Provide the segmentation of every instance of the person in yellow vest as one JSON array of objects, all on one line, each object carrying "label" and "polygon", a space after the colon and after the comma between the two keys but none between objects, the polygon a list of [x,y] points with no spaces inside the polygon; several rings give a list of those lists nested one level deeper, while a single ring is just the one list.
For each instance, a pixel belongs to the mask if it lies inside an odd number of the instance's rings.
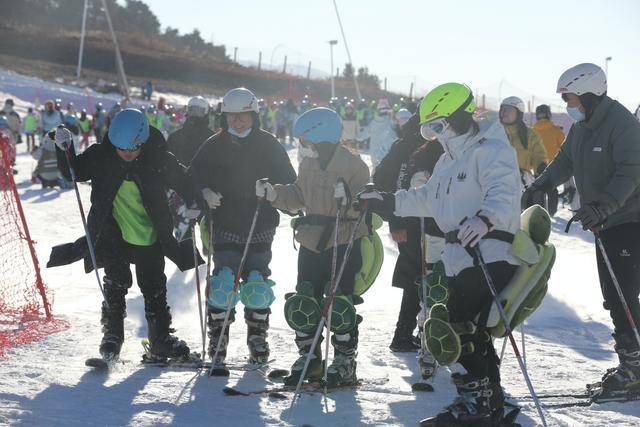
[{"label": "person in yellow vest", "polygon": [[89,138],[91,134],[91,121],[87,114],[86,109],[82,109],[80,117],[77,122],[80,132],[82,136],[82,139],[80,143],[80,148],[83,150],[88,148],[89,142]]},{"label": "person in yellow vest", "polygon": [[[533,125],[533,129],[541,136],[543,144],[546,150],[548,160],[551,161],[556,157],[565,138],[562,128],[554,124],[551,120],[551,111],[549,105],[541,104],[536,109],[536,118],[537,122]],[[553,216],[557,210],[558,198],[558,190],[555,188],[548,193],[548,207],[549,213]],[[571,186],[570,181],[565,183],[565,187]]]},{"label": "person in yellow vest", "polygon": [[[526,126],[523,120],[525,108],[524,103],[519,97],[512,96],[504,99],[501,103],[499,113],[500,121],[504,127],[510,143],[516,151],[518,164],[520,169],[523,185],[527,186],[532,183],[535,177],[543,172],[548,163],[547,153],[539,134],[532,129]],[[534,201],[542,205],[547,204],[540,200]]]},{"label": "person in yellow vest", "polygon": [[31,152],[36,149],[35,135],[38,131],[39,126],[39,117],[34,111],[32,107],[28,107],[28,112],[24,119],[23,125],[27,143],[27,151]]}]

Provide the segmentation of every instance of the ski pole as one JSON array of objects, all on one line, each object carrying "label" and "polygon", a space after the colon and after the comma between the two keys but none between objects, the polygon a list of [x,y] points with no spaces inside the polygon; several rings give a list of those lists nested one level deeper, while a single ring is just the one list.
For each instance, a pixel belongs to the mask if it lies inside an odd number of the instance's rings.
[{"label": "ski pole", "polygon": [[201,290],[199,273],[198,256],[197,245],[196,247],[195,221],[191,226],[192,242],[194,261],[194,269],[198,307],[200,321],[200,325],[202,337],[202,358],[205,354],[206,338],[206,334],[205,327],[203,321],[203,310],[201,294]]},{"label": "ski pole", "polygon": [[[420,228],[421,236],[420,240],[421,246],[421,273],[422,299],[421,317],[423,322],[426,321],[428,315],[427,308],[427,299],[428,295],[426,278],[427,272],[427,264],[426,260],[427,252],[427,243],[425,235],[425,217],[420,217]],[[420,337],[421,345],[421,353],[418,357],[424,357],[424,352],[426,349],[422,348],[425,342],[424,337],[424,324],[419,328],[422,332]],[[432,378],[435,377],[437,366],[437,362],[433,367]]]},{"label": "ski pole", "polygon": [[[204,312],[205,314],[204,324],[205,336],[205,341],[206,343],[208,325],[207,318],[207,305],[206,301],[208,294],[209,287],[211,276],[212,249],[212,240],[213,226],[213,222],[211,218],[211,212],[209,212],[208,223],[208,233],[209,238],[207,250],[207,268],[205,290]],[[205,356],[203,352],[203,361]]]},{"label": "ski pole", "polygon": [[[608,256],[601,238],[599,237],[598,232],[592,229],[591,231],[594,233],[596,244],[601,254],[606,265],[615,288],[628,321],[634,333],[635,339],[640,347],[640,336],[639,332],[627,303]],[[572,223],[576,220],[576,215],[569,220],[565,229],[565,233],[568,233]]]},{"label": "ski pole", "polygon": [[547,426],[545,418],[538,398],[536,394],[527,370],[519,351],[517,344],[513,336],[511,327],[498,296],[497,292],[490,274],[486,265],[479,247],[477,245],[474,249],[476,254],[486,282],[505,328],[510,342],[528,388],[535,405],[543,426]]},{"label": "ski pole", "polygon": [[[330,282],[332,286],[336,278],[338,250],[338,241],[340,221],[341,211],[342,207],[346,205],[346,198],[339,198],[337,201],[337,210],[334,228],[334,235],[332,259],[332,266]],[[332,304],[330,305],[326,325],[326,331],[327,337],[325,345],[325,362],[323,378],[325,395],[327,391],[328,368],[328,364],[330,341],[330,332],[332,312]],[[342,185],[346,185],[344,181]]]},{"label": "ski pole", "polygon": [[[102,294],[104,303],[107,309],[109,308],[109,304],[107,300],[105,292],[100,279],[93,243],[91,235],[89,231],[82,202],[77,183],[76,173],[72,165],[71,155],[69,151],[70,147],[66,148],[65,153],[68,166],[74,187],[76,197],[84,229],[91,260],[99,288]],[[51,135],[49,135],[50,139]]]},{"label": "ski pole", "polygon": [[[235,297],[237,293],[239,283],[247,256],[250,245],[255,229],[262,204],[264,199],[259,199],[256,208],[244,248],[239,266],[235,276],[231,299],[228,303],[223,324],[222,331],[218,339],[215,352],[212,358],[211,367],[209,371],[209,376],[212,376],[216,366],[215,362],[217,359],[225,332],[228,325],[232,306],[231,302]],[[212,246],[210,241],[210,247]]]},{"label": "ski pole", "polygon": [[605,250],[604,244],[601,239],[598,235],[594,233],[596,242],[607,267],[609,271],[611,278],[624,310],[627,318],[632,329],[634,334],[639,347],[640,345],[640,336],[639,332],[625,298],[612,266],[609,258]]},{"label": "ski pole", "polygon": [[508,337],[505,337],[503,341],[503,343],[500,358],[500,363],[501,365],[504,357],[504,356],[508,339]]},{"label": "ski pole", "polygon": [[356,222],[356,224],[350,236],[336,280],[330,286],[322,312],[322,315],[317,328],[310,350],[307,355],[303,369],[295,390],[289,410],[288,419],[291,417],[295,403],[299,395],[311,358],[314,353],[324,326],[327,320],[328,314],[330,313],[329,309],[331,306],[339,283],[343,274],[359,228],[363,221],[367,212],[367,205],[364,201],[362,210]]},{"label": "ski pole", "polygon": [[527,366],[526,351],[525,339],[524,322],[520,325],[522,352],[523,362],[525,367]]}]

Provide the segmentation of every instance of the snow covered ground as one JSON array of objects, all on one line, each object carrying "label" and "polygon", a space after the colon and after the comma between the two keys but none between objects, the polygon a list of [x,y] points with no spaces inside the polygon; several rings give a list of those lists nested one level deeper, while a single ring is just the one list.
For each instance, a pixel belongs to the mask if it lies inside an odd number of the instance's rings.
[{"label": "snow covered ground", "polygon": [[[70,322],[72,328],[36,343],[12,350],[0,362],[0,425],[46,426],[129,425],[178,425],[255,426],[276,424],[287,425],[288,400],[275,400],[265,396],[227,397],[220,390],[228,384],[242,390],[260,389],[271,384],[262,373],[232,371],[230,378],[211,378],[196,371],[142,367],[138,364],[141,353],[140,339],[146,336],[142,296],[134,284],[127,298],[126,339],[121,355],[126,362],[107,375],[90,371],[84,366],[85,358],[96,355],[100,337],[99,310],[101,298],[93,275],[85,275],[80,264],[42,271],[45,282],[55,293],[53,312]],[[570,212],[562,209],[554,222],[552,241],[558,249],[557,262],[551,277],[550,290],[541,308],[526,322],[526,357],[531,377],[538,393],[581,390],[585,383],[598,379],[615,361],[608,314],[603,309],[598,285],[592,237],[575,226],[570,235],[562,233]],[[436,393],[412,393],[411,384],[420,379],[414,354],[394,354],[388,351],[399,307],[401,291],[389,285],[397,252],[385,226],[382,233],[386,259],[378,279],[358,309],[365,319],[361,326],[358,373],[366,383],[361,389],[332,392],[325,400],[321,394],[302,395],[290,420],[291,425],[337,426],[374,425],[416,425],[417,421],[438,411],[456,396],[447,370],[441,369],[433,382]],[[41,265],[46,264],[51,246],[82,236],[82,227],[73,191],[43,190],[28,181],[35,161],[22,151],[17,159],[19,189]],[[283,319],[284,294],[294,289],[296,274],[296,258],[288,216],[283,216],[273,247],[272,278],[277,284],[269,338],[276,367],[288,368],[297,356],[292,333]],[[184,274],[167,264],[168,294],[178,335],[198,351],[201,346],[193,271]],[[553,425],[601,425],[630,426],[639,424],[640,404],[632,402],[596,405],[586,408],[547,409],[547,421]],[[512,352],[508,348],[502,370],[503,385],[510,395],[521,397],[528,393]],[[241,319],[231,326],[230,362],[242,363],[246,358],[246,326]],[[523,411],[517,420],[525,426],[540,424],[530,399],[519,399]],[[10,93],[23,109],[33,101],[0,81],[0,93]],[[90,186],[79,186],[88,209]],[[296,164],[295,151],[289,153]]]}]

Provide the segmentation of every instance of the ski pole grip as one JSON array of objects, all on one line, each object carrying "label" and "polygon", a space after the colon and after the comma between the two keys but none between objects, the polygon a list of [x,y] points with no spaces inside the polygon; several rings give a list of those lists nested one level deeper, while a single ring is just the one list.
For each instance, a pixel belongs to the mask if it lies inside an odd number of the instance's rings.
[{"label": "ski pole grip", "polygon": [[566,232],[564,233],[569,233],[570,228],[572,224],[576,219],[577,215],[574,215],[567,223],[567,224],[564,231]]}]

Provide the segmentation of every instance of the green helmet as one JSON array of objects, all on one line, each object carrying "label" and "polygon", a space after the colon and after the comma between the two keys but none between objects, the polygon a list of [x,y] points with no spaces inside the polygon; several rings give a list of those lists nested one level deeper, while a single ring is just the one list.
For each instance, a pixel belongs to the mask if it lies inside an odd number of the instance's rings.
[{"label": "green helmet", "polygon": [[430,91],[423,99],[419,108],[419,117],[421,125],[441,118],[447,118],[457,111],[461,109],[471,114],[476,108],[472,90],[464,84],[456,83],[447,83],[439,86]]}]

